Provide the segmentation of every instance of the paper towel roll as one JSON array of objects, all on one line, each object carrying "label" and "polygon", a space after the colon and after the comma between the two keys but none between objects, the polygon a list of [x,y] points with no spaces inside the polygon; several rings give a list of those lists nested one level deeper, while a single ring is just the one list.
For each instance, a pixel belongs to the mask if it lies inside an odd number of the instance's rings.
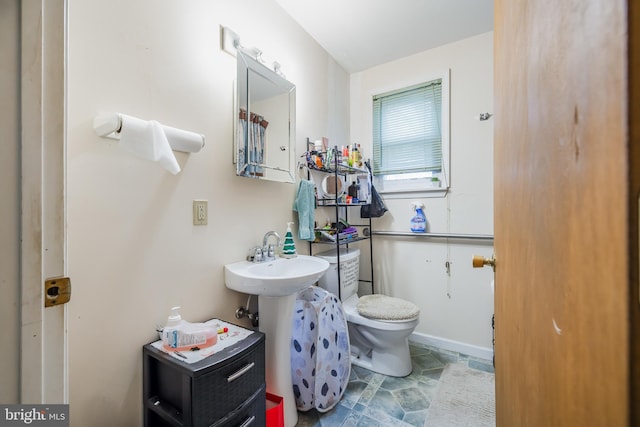
[{"label": "paper towel roll", "polygon": [[171,147],[174,150],[186,152],[198,152],[204,147],[204,135],[199,134],[181,129],[170,127],[162,124],[163,129]]},{"label": "paper towel roll", "polygon": [[162,125],[156,121],[147,121],[122,114],[121,118],[120,145],[141,158],[157,162],[163,167],[174,175],[180,172],[180,168],[175,157]]}]

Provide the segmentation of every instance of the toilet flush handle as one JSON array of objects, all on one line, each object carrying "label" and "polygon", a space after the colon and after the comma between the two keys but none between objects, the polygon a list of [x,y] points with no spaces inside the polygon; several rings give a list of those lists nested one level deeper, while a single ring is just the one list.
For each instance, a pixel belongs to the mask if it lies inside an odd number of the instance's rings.
[{"label": "toilet flush handle", "polygon": [[474,268],[479,268],[483,267],[487,265],[491,266],[495,273],[495,268],[496,262],[495,258],[492,254],[491,258],[486,258],[482,256],[476,255],[475,254],[472,258],[472,264]]}]

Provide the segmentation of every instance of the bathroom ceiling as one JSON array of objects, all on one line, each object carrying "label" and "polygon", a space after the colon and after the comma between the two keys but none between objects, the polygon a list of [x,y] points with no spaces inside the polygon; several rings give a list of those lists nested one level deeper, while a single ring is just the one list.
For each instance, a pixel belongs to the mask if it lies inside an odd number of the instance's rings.
[{"label": "bathroom ceiling", "polygon": [[274,0],[313,37],[347,72],[352,73],[439,46],[493,30],[493,0],[286,0]]}]

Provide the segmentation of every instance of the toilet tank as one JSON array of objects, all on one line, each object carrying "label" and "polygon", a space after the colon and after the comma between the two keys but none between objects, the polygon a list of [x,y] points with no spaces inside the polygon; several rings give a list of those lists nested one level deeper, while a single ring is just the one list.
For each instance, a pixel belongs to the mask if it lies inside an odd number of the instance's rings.
[{"label": "toilet tank", "polygon": [[328,261],[330,264],[329,268],[325,274],[319,281],[319,286],[328,291],[340,297],[343,301],[357,293],[359,281],[359,258],[360,250],[353,248],[340,248],[340,277],[341,293],[338,292],[338,254],[337,249],[335,249],[314,255]]}]

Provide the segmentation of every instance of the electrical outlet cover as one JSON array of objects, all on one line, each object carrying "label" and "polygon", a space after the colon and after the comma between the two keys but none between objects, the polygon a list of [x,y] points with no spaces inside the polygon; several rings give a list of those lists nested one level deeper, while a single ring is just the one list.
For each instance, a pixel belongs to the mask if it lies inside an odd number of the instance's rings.
[{"label": "electrical outlet cover", "polygon": [[208,204],[207,200],[193,200],[193,225],[207,225],[208,215]]}]

